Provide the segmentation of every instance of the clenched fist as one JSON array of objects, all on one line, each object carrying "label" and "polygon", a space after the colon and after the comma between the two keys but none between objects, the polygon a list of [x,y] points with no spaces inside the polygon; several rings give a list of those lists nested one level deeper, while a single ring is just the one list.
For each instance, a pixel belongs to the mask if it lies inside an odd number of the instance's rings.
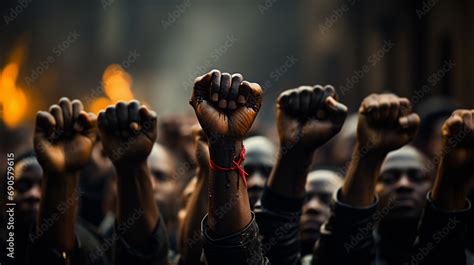
[{"label": "clenched fist", "polygon": [[464,173],[471,174],[474,170],[472,164],[474,161],[474,110],[456,110],[445,122],[442,127],[443,147],[444,160],[445,166],[452,168],[464,170]]},{"label": "clenched fist", "polygon": [[121,165],[121,163],[144,162],[150,153],[157,136],[157,114],[135,100],[128,103],[123,102],[119,102],[114,106],[109,106],[106,110],[99,113],[98,123],[99,127],[100,138],[103,144],[105,151],[115,165]]},{"label": "clenched fist", "polygon": [[38,160],[45,171],[62,174],[68,172],[72,172],[80,169],[88,162],[94,144],[96,139],[96,115],[84,112],[82,103],[78,100],[71,101],[67,98],[61,98],[58,104],[52,105],[48,111],[38,111],[36,118],[36,123],[34,135],[34,145]]},{"label": "clenched fist", "polygon": [[393,94],[372,94],[364,99],[359,110],[359,118],[357,130],[357,135],[359,143],[368,149],[384,154],[397,149],[410,142],[416,135],[420,123],[420,119],[418,115],[411,112],[411,104],[409,100],[405,98],[401,98]]},{"label": "clenched fist", "polygon": [[339,132],[345,120],[347,113],[347,107],[337,101],[338,97],[333,87],[328,85],[324,87],[317,85],[312,87],[304,86],[295,89],[291,89],[283,92],[277,100],[277,124],[281,145],[288,147],[300,146],[307,150],[314,151],[314,149],[322,145],[328,141]]},{"label": "clenched fist", "polygon": [[233,139],[240,140],[245,136],[253,123],[261,106],[262,98],[262,89],[258,84],[243,81],[243,76],[240,74],[231,75],[227,73],[222,73],[218,70],[214,70],[196,79],[190,103],[193,107],[200,124],[207,136],[226,136]]}]

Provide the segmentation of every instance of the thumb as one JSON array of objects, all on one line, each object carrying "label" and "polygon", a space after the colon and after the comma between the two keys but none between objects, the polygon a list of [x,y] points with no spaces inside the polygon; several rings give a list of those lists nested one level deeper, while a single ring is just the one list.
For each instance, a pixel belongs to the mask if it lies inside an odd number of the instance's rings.
[{"label": "thumb", "polygon": [[38,111],[36,117],[35,134],[40,134],[45,136],[49,136],[52,132],[56,125],[55,119],[54,118],[49,112],[43,111]]},{"label": "thumb", "polygon": [[330,120],[338,127],[342,127],[347,115],[348,109],[345,105],[341,103],[336,101],[332,96],[330,96],[325,99],[325,103],[327,111],[328,111]]},{"label": "thumb", "polygon": [[74,125],[74,130],[77,132],[87,136],[93,140],[94,141],[97,134],[97,116],[93,113],[88,113],[84,111],[81,111]]},{"label": "thumb", "polygon": [[420,118],[417,113],[412,113],[406,116],[400,117],[398,122],[403,132],[405,132],[408,136],[412,137],[415,136],[418,131],[418,130],[420,123]]}]

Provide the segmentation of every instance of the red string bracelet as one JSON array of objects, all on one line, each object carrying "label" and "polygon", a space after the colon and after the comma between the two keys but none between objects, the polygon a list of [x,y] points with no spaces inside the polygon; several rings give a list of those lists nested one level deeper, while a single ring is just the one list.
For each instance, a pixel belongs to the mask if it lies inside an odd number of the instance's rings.
[{"label": "red string bracelet", "polygon": [[248,174],[241,165],[245,159],[245,154],[246,150],[244,146],[242,146],[242,149],[239,156],[239,160],[237,161],[233,161],[231,162],[235,165],[234,166],[226,168],[218,166],[217,164],[211,160],[210,159],[209,165],[212,170],[216,172],[222,172],[238,170],[239,174],[242,179],[245,186],[247,188],[246,176],[248,175]]}]

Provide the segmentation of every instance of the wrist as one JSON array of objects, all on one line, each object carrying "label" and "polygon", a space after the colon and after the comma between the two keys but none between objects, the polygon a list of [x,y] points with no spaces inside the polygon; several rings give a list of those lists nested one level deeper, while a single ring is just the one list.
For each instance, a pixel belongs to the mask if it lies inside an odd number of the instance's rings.
[{"label": "wrist", "polygon": [[147,171],[148,169],[147,161],[145,160],[143,160],[138,161],[128,161],[114,164],[115,167],[117,172],[117,176],[120,177],[125,177],[129,178],[131,174],[132,175],[137,175],[136,172],[140,172]]},{"label": "wrist", "polygon": [[233,161],[238,159],[243,147],[243,140],[227,139],[220,139],[209,144],[209,151],[211,160],[219,165],[226,167],[227,166],[231,166]]},{"label": "wrist", "polygon": [[68,171],[61,171],[51,170],[45,169],[43,174],[45,178],[46,179],[47,179],[49,183],[55,183],[55,185],[77,185],[79,180],[79,172],[78,170]]},{"label": "wrist", "polygon": [[450,210],[457,210],[464,209],[466,205],[466,201],[468,193],[468,189],[451,185],[434,185],[431,196],[434,204],[439,207],[443,209]]},{"label": "wrist", "polygon": [[470,187],[469,183],[470,179],[469,180],[470,175],[465,172],[459,170],[455,168],[450,168],[446,166],[443,159],[439,165],[437,177],[435,183],[433,187],[432,198],[434,203],[442,208],[454,210],[455,209],[463,209],[465,206],[465,201],[468,195]]},{"label": "wrist", "polygon": [[366,143],[362,143],[358,141],[357,141],[355,146],[353,155],[353,159],[358,159],[358,160],[362,159],[366,160],[371,163],[382,164],[386,156],[389,152],[385,150],[383,150],[373,147],[371,143],[370,142]]},{"label": "wrist", "polygon": [[292,198],[300,198],[304,196],[305,192],[305,186],[309,167],[312,161],[313,152],[306,152],[294,149],[290,150],[286,149],[282,146],[279,151],[277,161],[274,167],[274,169],[268,180],[268,186],[277,193]]}]

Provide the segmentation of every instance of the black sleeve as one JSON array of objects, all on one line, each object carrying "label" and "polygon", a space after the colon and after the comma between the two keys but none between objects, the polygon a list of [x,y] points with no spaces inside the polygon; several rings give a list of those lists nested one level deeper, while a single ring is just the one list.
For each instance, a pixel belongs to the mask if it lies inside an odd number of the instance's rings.
[{"label": "black sleeve", "polygon": [[121,235],[122,230],[128,228],[120,225],[116,226],[116,231],[113,236],[115,244],[115,260],[114,264],[122,265],[161,265],[168,264],[168,256],[169,246],[167,232],[162,218],[161,216],[152,235],[150,235],[146,249],[136,249],[129,245]]},{"label": "black sleeve", "polygon": [[54,249],[48,248],[42,237],[37,235],[42,233],[37,231],[34,229],[29,239],[29,253],[31,254],[27,263],[32,265],[37,264],[62,265],[70,264],[71,265],[106,265],[110,264],[108,257],[105,255],[96,255],[95,251],[104,245],[89,231],[81,225],[77,224],[75,225],[76,245],[72,251],[68,252],[60,252]]},{"label": "black sleeve", "polygon": [[315,246],[313,254],[312,265],[319,265],[347,264],[356,265],[371,265],[375,258],[374,245],[373,230],[379,216],[376,211],[379,199],[375,198],[374,204],[366,208],[356,208],[342,203],[339,199],[340,188],[335,194],[331,206],[331,213],[329,219],[321,228],[321,236]]},{"label": "black sleeve", "polygon": [[270,263],[275,265],[282,264],[299,264],[301,260],[299,234],[299,230],[301,211],[303,204],[303,198],[299,199],[285,197],[273,191],[267,186],[262,194],[261,204],[257,204],[256,211],[256,219],[260,229],[260,236],[264,255],[269,259]]},{"label": "black sleeve", "polygon": [[466,199],[466,209],[455,211],[446,211],[436,206],[431,199],[431,192],[427,196],[428,203],[424,210],[420,224],[418,233],[418,237],[415,244],[415,252],[410,259],[419,264],[439,264],[462,265],[466,265],[466,252],[465,252],[468,217],[471,207],[470,201]]},{"label": "black sleeve", "polygon": [[202,226],[204,253],[207,264],[212,265],[216,264],[219,265],[255,265],[270,264],[267,259],[263,256],[262,251],[261,244],[258,238],[258,226],[255,221],[255,216],[252,212],[252,220],[248,226],[238,233],[221,238],[212,238],[209,234],[208,218],[206,214],[202,222]]}]

